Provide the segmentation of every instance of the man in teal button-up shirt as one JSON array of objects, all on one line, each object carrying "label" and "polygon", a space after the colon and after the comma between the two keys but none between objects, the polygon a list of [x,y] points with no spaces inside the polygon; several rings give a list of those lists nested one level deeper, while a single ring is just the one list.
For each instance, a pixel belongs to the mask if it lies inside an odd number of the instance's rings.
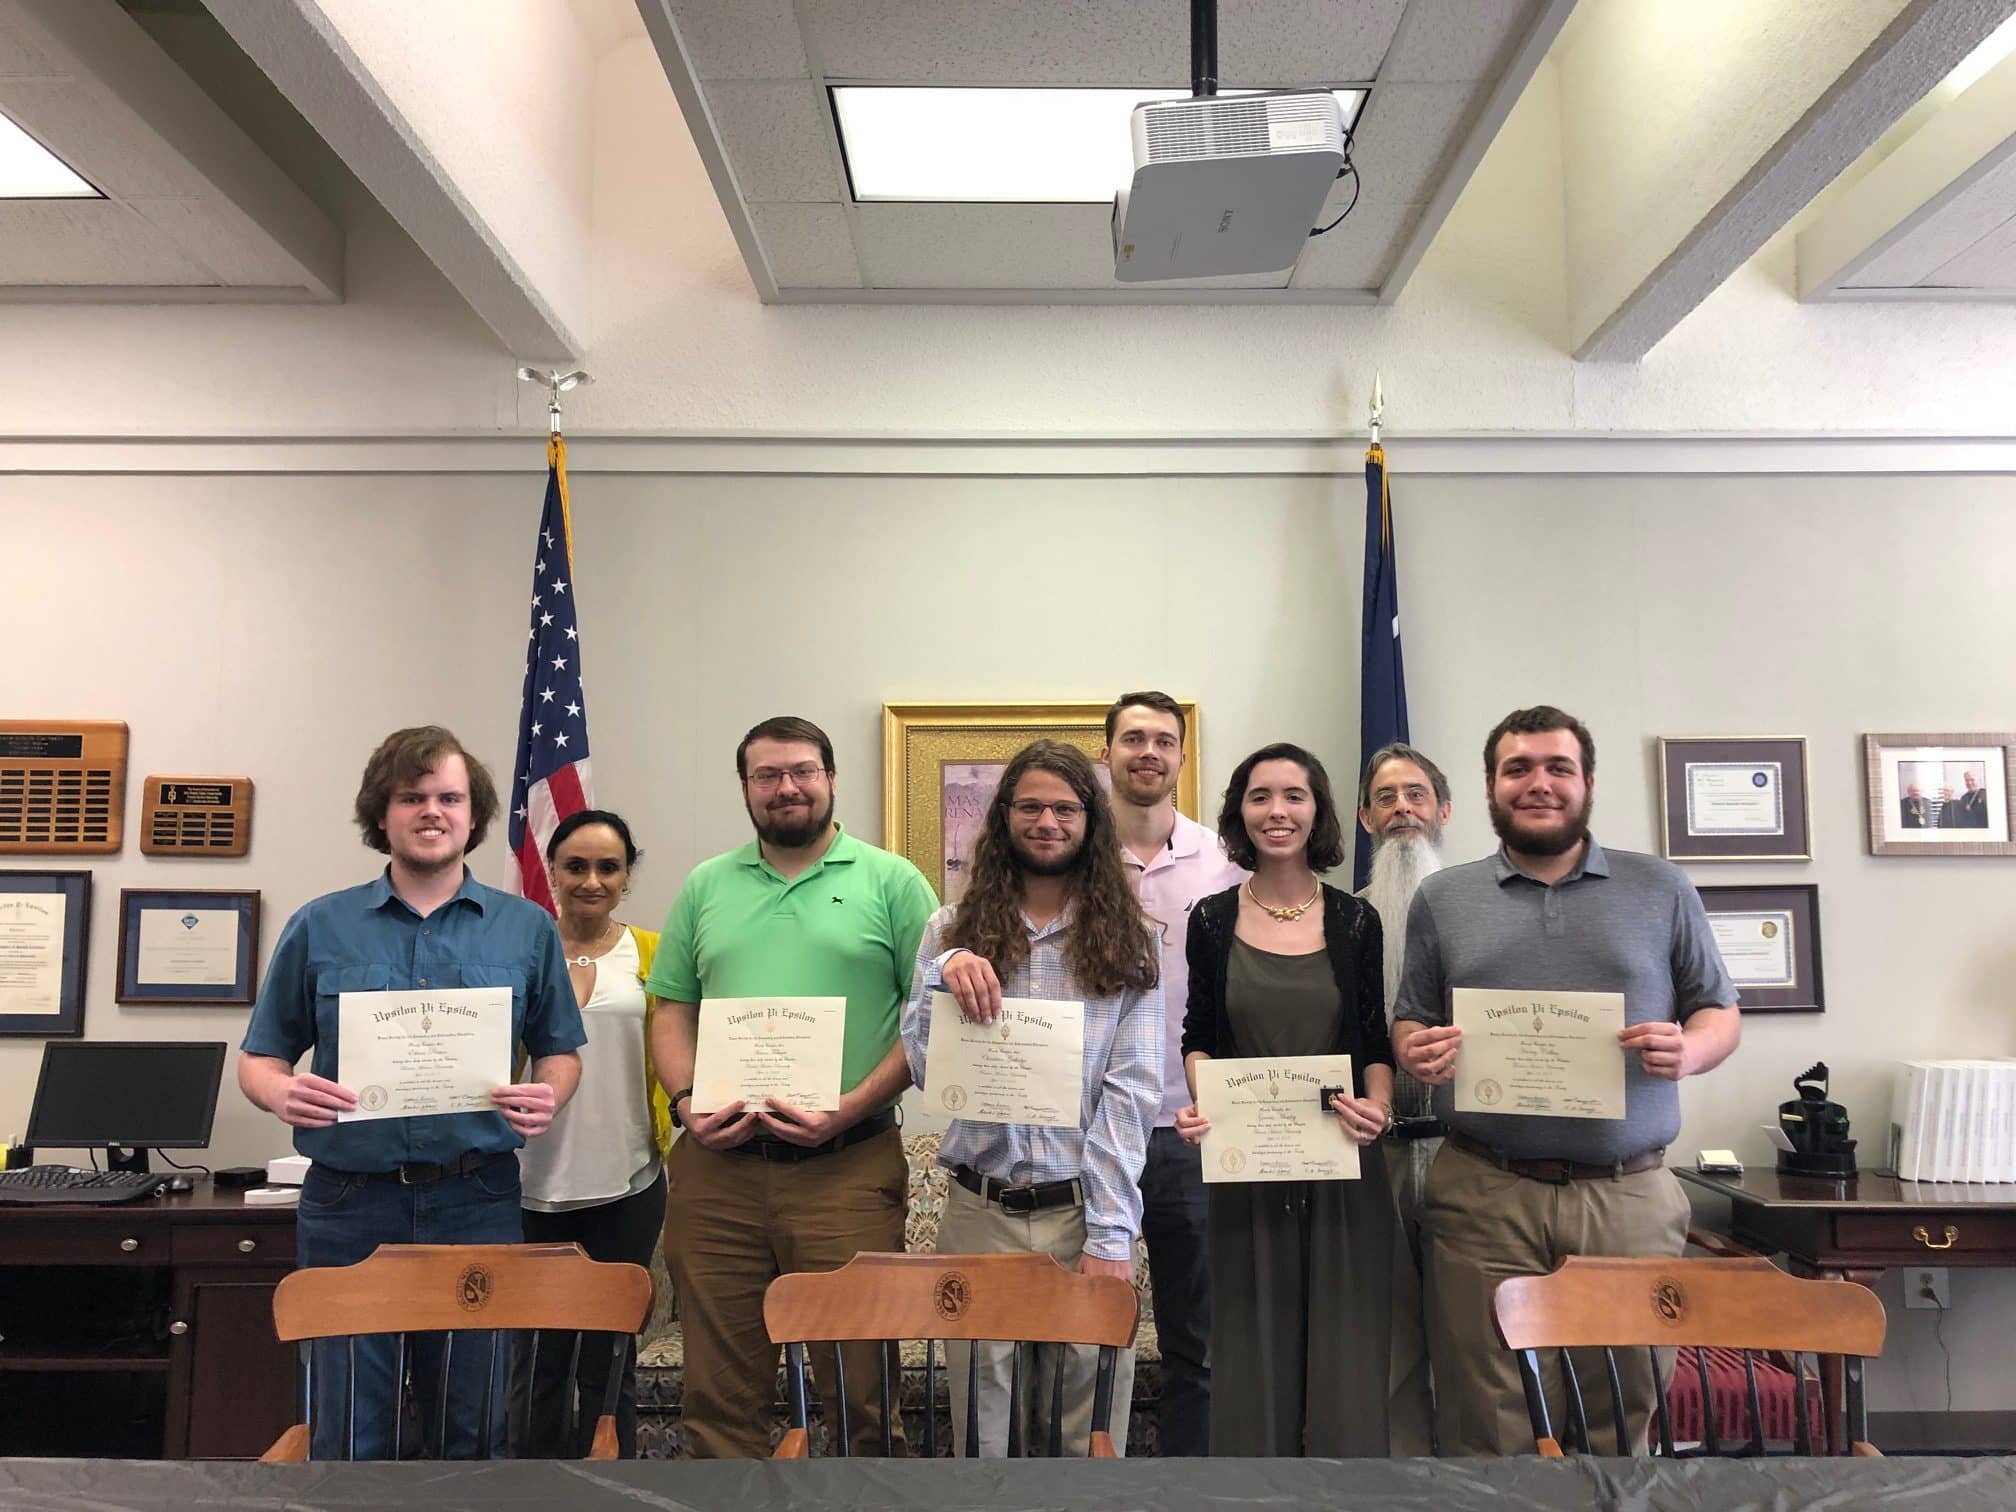
[{"label": "man in teal button-up shirt", "polygon": [[[585,1035],[553,922],[536,905],[474,882],[463,859],[482,840],[498,805],[490,775],[445,728],[425,727],[395,732],[367,763],[355,813],[366,843],[391,858],[378,880],[312,900],[290,919],[275,949],[241,1049],[239,1083],[246,1096],[295,1129],[295,1148],[312,1160],[297,1216],[297,1262],[301,1267],[355,1264],[382,1243],[498,1243],[522,1238],[516,1148],[545,1130],[575,1089]],[[357,1092],[337,1082],[341,993],[508,987],[512,997],[511,1045],[532,1057],[523,1081],[492,1090],[493,1111],[338,1122],[358,1105]],[[380,1458],[390,1450],[397,1398],[389,1340],[358,1339],[354,1454]],[[313,1457],[340,1457],[352,1450],[340,1437],[349,1364],[342,1340],[314,1347]],[[482,1352],[465,1348],[456,1358],[444,1450],[455,1457],[478,1453]],[[439,1339],[413,1347],[416,1383],[439,1377]],[[497,1372],[491,1415],[492,1453],[501,1445],[503,1371]],[[432,1412],[439,1390],[424,1383],[418,1394],[424,1415]],[[293,1069],[303,1053],[312,1051],[309,1071]]]}]

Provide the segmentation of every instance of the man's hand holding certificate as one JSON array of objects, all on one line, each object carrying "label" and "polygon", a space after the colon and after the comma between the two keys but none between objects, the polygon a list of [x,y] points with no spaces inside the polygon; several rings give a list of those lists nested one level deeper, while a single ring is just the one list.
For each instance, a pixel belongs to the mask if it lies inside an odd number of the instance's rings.
[{"label": "man's hand holding certificate", "polygon": [[335,1114],[337,1123],[454,1113],[497,1111],[491,1091],[511,1081],[512,993],[508,987],[344,993],[339,996],[338,1083],[356,1094],[356,1108]]},{"label": "man's hand holding certificate", "polygon": [[1624,997],[1621,993],[1500,991],[1458,987],[1452,990],[1452,1021],[1462,1032],[1454,1073],[1454,1108],[1458,1112],[1602,1119],[1625,1118]]},{"label": "man's hand holding certificate", "polygon": [[1326,1055],[1278,1058],[1197,1059],[1195,1066],[1198,1111],[1210,1124],[1202,1139],[1203,1178],[1206,1183],[1359,1179],[1361,1152],[1345,1130],[1329,1098],[1341,1089],[1347,1096],[1353,1084],[1350,1056]]},{"label": "man's hand holding certificate", "polygon": [[967,1021],[951,993],[933,992],[926,1058],[925,1094],[934,1108],[967,1121],[1079,1128],[1084,1051],[1084,1008],[1081,1002],[1004,997],[997,1017],[985,1022]]},{"label": "man's hand holding certificate", "polygon": [[700,1004],[692,1099],[693,1111],[710,1114],[740,1102],[762,1108],[767,1098],[799,1110],[832,1112],[840,1106],[846,997],[813,998],[707,998]]}]

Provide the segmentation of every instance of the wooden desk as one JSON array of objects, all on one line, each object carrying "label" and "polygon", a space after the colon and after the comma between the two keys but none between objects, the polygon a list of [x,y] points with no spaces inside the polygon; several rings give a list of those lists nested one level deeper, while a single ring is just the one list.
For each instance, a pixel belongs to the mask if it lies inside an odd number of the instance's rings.
[{"label": "wooden desk", "polygon": [[238,1192],[218,1193],[201,1177],[194,1191],[110,1205],[0,1205],[0,1454],[198,1457],[257,1457],[294,1419],[294,1361],[273,1332],[271,1305],[274,1285],[294,1267],[294,1209],[245,1206]]},{"label": "wooden desk", "polygon": [[[1740,1178],[1675,1167],[1677,1177],[1731,1202],[1729,1236],[1740,1244],[1766,1254],[1784,1252],[1792,1274],[1854,1281],[1872,1288],[1885,1269],[1918,1265],[1950,1267],[2016,1267],[2016,1184],[1902,1183],[1894,1177],[1867,1172],[1848,1183],[1779,1175],[1776,1171],[1747,1170]],[[1822,1380],[1830,1445],[1839,1439],[1840,1372],[1838,1360],[1823,1366]]]}]

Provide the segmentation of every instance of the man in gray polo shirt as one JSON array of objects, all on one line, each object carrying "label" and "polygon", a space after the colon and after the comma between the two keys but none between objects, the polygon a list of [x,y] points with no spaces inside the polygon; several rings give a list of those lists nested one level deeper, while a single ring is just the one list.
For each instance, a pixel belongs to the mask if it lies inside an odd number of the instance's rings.
[{"label": "man in gray polo shirt", "polygon": [[[1533,1439],[1514,1356],[1498,1343],[1492,1326],[1492,1291],[1507,1276],[1549,1273],[1568,1255],[1677,1256],[1684,1247],[1689,1207],[1663,1159],[1680,1126],[1677,1081],[1714,1068],[1735,1048],[1741,1032],[1735,992],[1691,882],[1671,864],[1636,852],[1605,852],[1588,833],[1596,753],[1587,728],[1558,708],[1515,710],[1492,731],[1484,749],[1487,805],[1503,846],[1495,856],[1427,877],[1410,911],[1393,1042],[1401,1067],[1434,1088],[1435,1110],[1451,1129],[1429,1175],[1423,1217],[1432,1259],[1430,1346],[1437,1395],[1437,1437],[1444,1456],[1531,1453]],[[1614,1121],[1454,1112],[1452,1088],[1463,1032],[1451,1024],[1451,988],[1623,993],[1626,1117]],[[1654,1395],[1650,1366],[1642,1352],[1620,1352],[1618,1362],[1628,1427],[1642,1449]],[[1592,1423],[1610,1422],[1610,1393],[1599,1358],[1578,1372]]]}]

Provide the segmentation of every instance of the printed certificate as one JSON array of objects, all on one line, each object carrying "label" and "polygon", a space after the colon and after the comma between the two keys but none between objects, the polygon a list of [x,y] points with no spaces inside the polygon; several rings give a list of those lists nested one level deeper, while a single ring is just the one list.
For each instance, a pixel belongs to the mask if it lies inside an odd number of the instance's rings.
[{"label": "printed certificate", "polygon": [[1004,997],[1000,1017],[987,1025],[964,1020],[952,995],[941,991],[932,994],[924,1093],[931,1106],[960,1119],[977,1122],[1079,1128],[1083,1092],[1084,1010],[1082,1002]]},{"label": "printed certificate", "polygon": [[1688,762],[1685,766],[1686,835],[1698,837],[1727,836],[1781,836],[1785,833],[1782,770],[1781,763]]},{"label": "printed certificate", "polygon": [[494,1112],[490,1091],[511,1083],[512,993],[508,987],[344,993],[340,995],[337,1081],[357,1094],[357,1110],[337,1116],[339,1122],[470,1112]]},{"label": "printed certificate", "polygon": [[1458,988],[1452,990],[1452,1021],[1465,1032],[1455,1063],[1454,1107],[1457,1112],[1580,1118],[1622,1119],[1625,1115],[1625,1055],[1617,1040],[1625,1025],[1625,1000],[1621,993],[1504,991]]},{"label": "printed certificate", "polygon": [[1202,1143],[1203,1180],[1208,1183],[1359,1179],[1361,1150],[1345,1131],[1328,1098],[1339,1090],[1349,1093],[1353,1085],[1350,1057],[1345,1054],[1279,1058],[1206,1059],[1196,1063],[1198,1109],[1212,1124]]},{"label": "printed certificate", "polygon": [[709,1114],[741,1100],[758,1109],[771,1097],[802,1111],[835,1111],[840,1103],[846,997],[751,998],[704,998],[699,1011],[692,1108]]},{"label": "printed certificate", "polygon": [[143,908],[139,914],[137,980],[146,984],[206,985],[231,983],[239,977],[240,913],[235,909],[195,909]]},{"label": "printed certificate", "polygon": [[61,1010],[67,897],[61,893],[22,893],[0,896],[0,1013],[11,1015],[57,1015]]},{"label": "printed certificate", "polygon": [[1793,916],[1789,911],[1767,910],[1709,914],[1710,926],[1727,968],[1737,988],[1789,988],[1796,985]]}]

